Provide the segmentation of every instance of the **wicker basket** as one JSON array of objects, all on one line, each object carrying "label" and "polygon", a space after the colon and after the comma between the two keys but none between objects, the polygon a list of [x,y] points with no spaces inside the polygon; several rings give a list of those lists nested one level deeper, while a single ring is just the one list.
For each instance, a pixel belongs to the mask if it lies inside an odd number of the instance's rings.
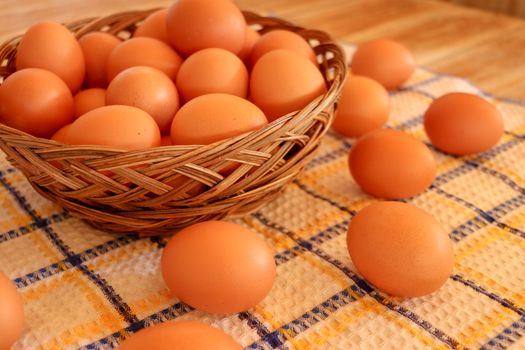
[{"label": "wicker basket", "polygon": [[[249,213],[275,197],[285,185],[299,175],[307,162],[312,158],[321,138],[330,126],[336,102],[346,75],[346,68],[343,50],[326,34],[316,30],[307,30],[280,19],[264,17],[250,12],[244,12],[247,22],[263,32],[276,28],[294,31],[306,38],[322,61],[321,70],[329,86],[329,91],[312,102],[301,111],[284,116],[260,130],[209,145],[196,146],[169,146],[140,151],[126,151],[90,146],[68,146],[50,140],[39,138],[0,124],[0,147],[13,165],[20,169],[39,193],[62,206],[78,217],[85,219],[94,227],[113,232],[137,232],[143,235],[154,235],[170,233],[195,222]],[[126,38],[132,34],[138,23],[155,10],[120,13],[101,18],[80,20],[66,25],[79,37],[91,31],[104,31]],[[0,76],[4,78],[13,72],[17,45],[20,36],[0,45]],[[220,170],[227,166],[234,171],[227,175],[221,175]]]}]

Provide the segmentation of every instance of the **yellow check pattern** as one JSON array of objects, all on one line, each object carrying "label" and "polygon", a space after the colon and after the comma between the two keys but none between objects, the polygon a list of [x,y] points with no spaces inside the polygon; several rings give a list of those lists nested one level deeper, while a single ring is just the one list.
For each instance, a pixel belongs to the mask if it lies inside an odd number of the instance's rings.
[{"label": "yellow check pattern", "polygon": [[278,274],[274,287],[266,299],[249,311],[229,316],[209,315],[192,309],[171,296],[161,278],[159,263],[165,239],[115,235],[95,230],[37,195],[21,174],[0,156],[0,269],[16,283],[25,303],[26,331],[13,349],[110,349],[134,332],[157,323],[172,320],[197,320],[221,328],[249,349],[525,349],[525,102],[494,97],[481,91],[465,80],[418,69],[409,83],[402,89],[391,94],[393,107],[389,126],[408,132],[428,143],[422,127],[422,116],[429,103],[438,96],[451,91],[464,91],[482,95],[498,107],[505,119],[505,135],[497,146],[484,154],[466,157],[451,157],[431,148],[438,163],[439,174],[432,188],[408,201],[434,215],[448,231],[455,246],[455,266],[452,276],[440,290],[428,296],[410,299],[392,298],[378,291],[358,274],[347,253],[345,237],[348,224],[355,213],[377,200],[361,191],[350,176],[347,167],[347,155],[354,141],[331,133],[327,135],[317,156],[308,166],[304,175],[289,185],[281,196],[260,210],[236,221],[259,233],[274,251]]}]

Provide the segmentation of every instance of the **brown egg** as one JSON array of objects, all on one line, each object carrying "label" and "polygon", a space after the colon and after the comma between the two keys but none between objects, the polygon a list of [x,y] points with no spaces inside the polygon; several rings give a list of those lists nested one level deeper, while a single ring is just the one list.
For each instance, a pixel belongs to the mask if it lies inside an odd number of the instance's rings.
[{"label": "brown egg", "polygon": [[358,75],[366,76],[377,81],[389,90],[395,89],[401,85],[409,79],[415,69],[415,61],[409,50],[397,42],[391,40],[381,39],[364,43],[359,46],[352,58],[351,65],[352,73]]},{"label": "brown egg", "polygon": [[349,76],[346,81],[336,110],[335,119],[332,125],[334,130],[347,137],[358,137],[372,130],[380,128],[386,123],[390,112],[390,101],[388,93],[383,86],[370,78],[357,76]]},{"label": "brown egg", "polygon": [[374,196],[387,199],[395,199],[411,197],[425,191],[432,183],[436,175],[436,165],[433,155],[426,145],[411,135],[399,131],[388,129],[380,129],[366,134],[357,140],[351,149],[349,156],[349,167],[354,180],[360,185],[363,190]]},{"label": "brown egg", "polygon": [[94,109],[101,107],[105,105],[106,95],[106,90],[99,88],[92,88],[81,91],[74,96],[74,118],[76,119],[88,112]]},{"label": "brown egg", "polygon": [[67,144],[67,140],[68,134],[72,124],[66,124],[66,125],[59,129],[51,138],[53,140],[58,142],[65,143]]},{"label": "brown egg", "polygon": [[0,349],[5,350],[10,349],[13,344],[21,337],[24,327],[24,312],[22,299],[15,286],[9,278],[5,274],[0,271]]},{"label": "brown egg", "polygon": [[163,134],[169,132],[173,118],[179,107],[179,98],[177,90],[174,83],[165,74],[158,70],[150,67],[139,66],[126,69],[117,75],[112,81],[108,87],[106,97],[106,101],[107,105],[127,105],[137,107],[145,111],[154,118]]},{"label": "brown egg", "polygon": [[81,47],[72,33],[66,28],[58,23],[50,22],[41,22],[30,27],[23,36],[17,48],[16,63],[17,70],[21,70],[25,68],[40,68],[48,70],[54,73],[62,79],[73,93],[78,91],[84,79],[85,69],[85,62]]},{"label": "brown egg", "polygon": [[163,323],[144,329],[133,335],[124,341],[118,348],[118,350],[199,350],[241,350],[242,348],[233,338],[216,328],[205,324],[189,321],[176,321]]},{"label": "brown egg", "polygon": [[87,113],[74,121],[68,131],[65,142],[74,145],[84,145],[107,146],[113,148],[128,150],[136,150],[152,148],[160,146],[160,132],[154,119],[147,113],[135,107],[118,105],[99,107]]},{"label": "brown egg", "polygon": [[113,35],[101,32],[91,32],[81,37],[78,41],[82,49],[84,55],[86,67],[85,84],[89,87],[97,87],[106,88],[108,83],[106,69],[107,60],[112,51],[117,45],[121,43],[121,40]]},{"label": "brown egg", "polygon": [[253,68],[250,83],[250,100],[263,110],[270,122],[284,115],[298,110],[304,107],[309,103],[327,91],[324,79],[317,67],[305,57],[293,51],[278,49],[270,52],[259,59]]},{"label": "brown egg", "polygon": [[56,75],[49,71],[37,68],[28,68],[13,73],[6,79],[0,87],[0,112],[5,123],[10,126],[38,137],[48,138],[60,128],[73,121],[73,98],[67,85]]},{"label": "brown egg", "polygon": [[261,35],[255,30],[251,27],[250,26],[246,26],[245,34],[245,38],[243,46],[241,50],[237,55],[239,58],[245,62],[249,62],[248,61],[251,55],[251,53],[256,42],[257,42]]},{"label": "brown egg", "polygon": [[424,122],[426,132],[432,143],[441,150],[448,153],[458,155],[465,155],[478,153],[486,151],[498,143],[504,132],[503,119],[497,108],[487,101],[476,95],[458,92],[444,95],[432,102],[425,113]]},{"label": "brown egg", "polygon": [[247,132],[257,130],[265,126],[268,122],[262,111],[256,106],[250,102],[234,95],[224,94],[209,94],[200,96],[183,105],[174,118],[171,128],[171,137],[174,145],[193,144],[209,144],[224,139],[240,135]]},{"label": "brown egg", "polygon": [[170,45],[170,43],[167,31],[167,17],[168,9],[162,9],[152,13],[138,26],[133,36],[136,37],[150,37],[164,42]]},{"label": "brown egg", "polygon": [[350,256],[359,273],[380,290],[391,295],[402,297],[416,297],[429,294],[437,290],[445,283],[452,272],[454,260],[452,243],[447,234],[438,221],[425,211],[409,204],[398,202],[377,202],[360,211],[352,220],[348,229],[347,240],[347,245]]},{"label": "brown egg", "polygon": [[187,58],[181,66],[176,79],[176,85],[181,95],[182,99],[186,102],[198,96],[213,93],[226,93],[246,98],[249,80],[248,72],[241,59],[232,53],[226,50],[217,48],[211,48],[198,51]]},{"label": "brown egg", "polygon": [[171,238],[163,252],[161,260],[162,274],[167,285],[176,297],[188,304],[200,310],[211,313],[227,314],[240,312],[251,308],[264,299],[272,287],[276,274],[275,262],[271,251],[262,239],[255,233],[239,225],[224,221],[208,221],[192,225],[179,232]]},{"label": "brown egg", "polygon": [[259,40],[255,44],[252,51],[250,59],[252,66],[264,55],[272,50],[281,49],[286,49],[291,50],[307,58],[316,65],[318,64],[314,50],[312,48],[304,38],[298,34],[287,30],[281,30],[277,29],[268,32],[261,36]]},{"label": "brown egg", "polygon": [[243,47],[245,39],[245,31],[246,23],[241,12],[231,0],[177,0],[168,8],[167,23],[167,29],[171,44],[175,47],[177,51],[187,56],[202,49],[215,47],[225,49],[235,54],[239,53]]},{"label": "brown egg", "polygon": [[108,58],[107,65],[107,77],[109,82],[119,73],[128,68],[136,66],[146,66],[158,69],[167,75],[170,79],[174,80],[182,62],[180,56],[169,46],[165,43],[156,39],[144,37],[139,37],[130,39],[121,43],[113,50]]}]

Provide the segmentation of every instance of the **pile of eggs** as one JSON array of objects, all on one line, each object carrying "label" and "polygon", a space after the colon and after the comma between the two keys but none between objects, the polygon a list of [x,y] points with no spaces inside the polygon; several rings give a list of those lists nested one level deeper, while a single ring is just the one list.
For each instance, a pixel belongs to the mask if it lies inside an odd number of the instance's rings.
[{"label": "pile of eggs", "polygon": [[77,38],[65,27],[55,22],[41,22],[30,27],[20,40],[15,60],[16,71],[5,79],[0,88],[0,115],[3,123],[38,137],[49,138],[68,145],[95,145],[127,150],[139,150],[168,145],[208,144],[259,129],[275,119],[304,107],[315,98],[326,93],[327,88],[313,49],[304,38],[294,32],[275,29],[262,36],[246,23],[241,11],[230,1],[183,0],[174,2],[171,7],[153,13],[141,23],[130,39],[123,40],[106,32],[92,32]]},{"label": "pile of eggs", "polygon": [[[0,115],[4,123],[39,137],[49,137],[66,144],[100,145],[132,150],[174,144],[207,144],[260,128],[279,117],[299,109],[327,91],[314,54],[306,41],[292,32],[275,30],[261,36],[245,23],[241,13],[230,0],[178,0],[168,9],[155,12],[140,25],[131,39],[125,41],[103,32],[86,34],[77,41],[67,29],[56,23],[45,22],[31,27],[21,40],[16,60],[17,71],[7,78],[0,87]],[[385,201],[379,201],[363,209],[352,219],[347,232],[347,250],[359,273],[380,290],[393,296],[414,297],[430,294],[440,288],[451,274],[454,260],[451,240],[439,222],[423,210],[399,200],[420,194],[430,187],[436,175],[436,163],[428,146],[409,134],[384,127],[390,114],[389,90],[397,89],[410,78],[415,68],[414,58],[406,48],[391,40],[376,40],[360,45],[351,62],[352,75],[346,81],[332,128],[344,136],[357,139],[349,154],[349,170],[356,183],[366,192]],[[276,267],[272,251],[257,234],[240,225],[224,221],[207,221],[187,227],[172,237],[163,251],[160,265],[164,281],[175,297],[201,311],[216,314],[232,314],[255,307],[271,290],[276,277]],[[443,95],[430,104],[424,116],[425,131],[435,148],[454,155],[466,155],[486,151],[497,143],[503,132],[502,118],[496,108],[478,96],[462,93]],[[179,321],[161,324],[142,330],[122,343],[119,349],[126,350],[151,348],[155,343],[156,349],[242,349],[234,339],[217,329],[197,322]],[[8,348],[23,332],[23,302],[8,278],[0,274],[0,349]]]}]

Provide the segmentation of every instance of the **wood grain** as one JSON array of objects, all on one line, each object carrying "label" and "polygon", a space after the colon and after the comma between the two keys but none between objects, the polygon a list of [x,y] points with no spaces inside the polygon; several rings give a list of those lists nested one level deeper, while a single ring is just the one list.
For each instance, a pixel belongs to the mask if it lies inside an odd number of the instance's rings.
[{"label": "wood grain", "polygon": [[[434,70],[464,77],[470,80],[483,89],[497,95],[525,99],[525,21],[476,9],[459,6],[445,2],[426,0],[236,0],[237,4],[244,9],[274,14],[307,27],[321,29],[340,39],[357,44],[373,38],[390,37],[406,45],[414,54],[419,64]],[[124,10],[167,6],[171,1],[162,0],[1,0],[0,5],[0,41],[22,32],[31,24],[45,19],[64,22],[85,17],[102,15]]]},{"label": "wood grain", "polygon": [[476,7],[495,12],[502,13],[525,18],[525,1],[521,0],[440,0],[443,1],[447,1],[467,6]]}]

